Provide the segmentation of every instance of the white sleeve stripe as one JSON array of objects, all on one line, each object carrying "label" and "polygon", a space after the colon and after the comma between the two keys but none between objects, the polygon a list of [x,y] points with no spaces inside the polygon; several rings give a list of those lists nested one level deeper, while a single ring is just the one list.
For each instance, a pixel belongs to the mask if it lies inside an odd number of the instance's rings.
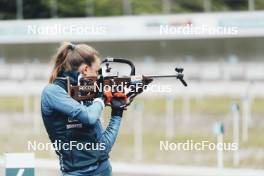
[{"label": "white sleeve stripe", "polygon": [[101,103],[102,107],[105,107],[104,101],[100,98],[95,98],[93,102],[97,102]]}]

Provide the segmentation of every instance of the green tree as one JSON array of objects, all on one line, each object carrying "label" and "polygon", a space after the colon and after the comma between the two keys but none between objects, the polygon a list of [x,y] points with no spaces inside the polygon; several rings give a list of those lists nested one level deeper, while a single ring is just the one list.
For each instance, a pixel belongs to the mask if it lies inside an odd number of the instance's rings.
[{"label": "green tree", "polygon": [[121,0],[99,0],[95,1],[95,16],[113,16],[122,15],[123,13],[123,1]]},{"label": "green tree", "polygon": [[45,18],[49,18],[50,16],[50,10],[49,6],[47,6],[46,7],[45,2],[48,2],[44,0],[37,0],[39,1],[33,0],[23,0],[23,17],[26,19],[32,19]]},{"label": "green tree", "polygon": [[184,0],[171,0],[171,13],[182,13],[189,12],[187,13],[196,12],[200,12],[204,11],[203,2],[203,0],[186,0],[188,1]]},{"label": "green tree", "polygon": [[15,19],[16,17],[16,0],[1,0],[0,3],[0,19]]},{"label": "green tree", "polygon": [[139,0],[129,0],[131,1],[132,11],[133,14],[158,14],[162,13],[162,5],[161,0],[143,0],[145,1]]}]

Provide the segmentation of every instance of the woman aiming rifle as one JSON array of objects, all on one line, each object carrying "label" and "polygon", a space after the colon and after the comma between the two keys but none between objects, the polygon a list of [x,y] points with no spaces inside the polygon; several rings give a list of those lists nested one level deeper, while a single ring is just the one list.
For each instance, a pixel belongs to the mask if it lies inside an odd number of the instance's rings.
[{"label": "woman aiming rifle", "polygon": [[[67,83],[66,79],[60,79],[68,77],[72,85],[78,85],[78,78],[80,75],[89,76],[96,76],[100,66],[100,60],[98,52],[93,48],[87,45],[83,44],[74,45],[70,43],[65,43],[60,46],[54,58],[55,64],[49,79],[49,84],[43,89],[41,100],[41,109],[43,121],[51,142],[60,145],[55,147],[60,163],[60,168],[63,176],[85,176],[89,175],[104,176],[112,175],[112,171],[108,155],[116,139],[120,125],[122,116],[124,103],[126,102],[126,96],[120,92],[107,97],[107,100],[111,102],[112,106],[111,118],[107,128],[104,130],[99,119],[105,105],[104,100],[106,96],[99,92],[97,96],[92,102],[88,102],[81,104],[70,97],[67,91]],[[116,98],[111,99],[112,96]]]}]

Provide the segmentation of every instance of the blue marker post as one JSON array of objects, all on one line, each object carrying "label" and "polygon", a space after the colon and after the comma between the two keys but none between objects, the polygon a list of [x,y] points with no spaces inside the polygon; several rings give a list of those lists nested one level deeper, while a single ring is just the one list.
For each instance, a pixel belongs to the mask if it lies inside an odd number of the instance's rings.
[{"label": "blue marker post", "polygon": [[[214,127],[214,132],[217,136],[217,146],[220,146],[222,144],[223,147],[223,140],[224,128],[224,124],[221,122],[219,122],[215,124]],[[223,162],[223,148],[216,148],[217,150],[217,164],[218,168],[222,169],[224,165]]]}]

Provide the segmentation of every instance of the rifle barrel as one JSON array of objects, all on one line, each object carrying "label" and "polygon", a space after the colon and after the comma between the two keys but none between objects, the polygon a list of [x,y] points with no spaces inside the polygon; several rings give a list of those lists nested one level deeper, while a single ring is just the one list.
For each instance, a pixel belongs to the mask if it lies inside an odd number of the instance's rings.
[{"label": "rifle barrel", "polygon": [[175,75],[150,75],[145,77],[152,78],[152,79],[155,78],[173,78],[171,77],[179,79],[184,86],[187,86],[187,84],[183,78],[183,74],[181,73],[179,73]]},{"label": "rifle barrel", "polygon": [[152,78],[166,78],[177,77],[180,75],[176,74],[178,75],[151,75],[145,77]]}]

